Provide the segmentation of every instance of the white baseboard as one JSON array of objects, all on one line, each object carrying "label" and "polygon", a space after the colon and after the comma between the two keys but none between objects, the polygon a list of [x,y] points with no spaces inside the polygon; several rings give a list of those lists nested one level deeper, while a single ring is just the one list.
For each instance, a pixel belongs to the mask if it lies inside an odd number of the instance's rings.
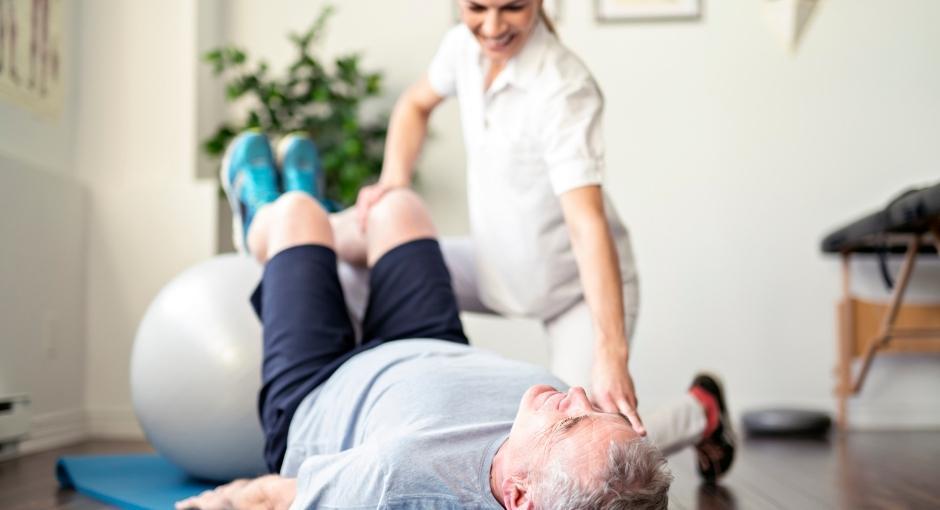
[{"label": "white baseboard", "polygon": [[88,426],[88,436],[98,439],[129,439],[133,440],[146,439],[132,408],[128,407],[90,407],[86,410]]},{"label": "white baseboard", "polygon": [[30,431],[26,439],[19,445],[18,454],[26,454],[73,444],[79,442],[88,437],[85,413],[84,409],[71,409],[35,415],[30,419]]},{"label": "white baseboard", "polygon": [[139,440],[145,438],[132,409],[128,408],[100,408],[74,409],[51,412],[33,416],[30,421],[30,431],[26,438],[11,452],[13,456],[18,456],[70,445],[90,438],[103,439],[122,439]]},{"label": "white baseboard", "polygon": [[862,401],[854,402],[850,401],[848,408],[848,421],[852,430],[940,430],[940,403],[934,400],[930,401],[915,402],[911,401],[905,402],[868,402]]}]

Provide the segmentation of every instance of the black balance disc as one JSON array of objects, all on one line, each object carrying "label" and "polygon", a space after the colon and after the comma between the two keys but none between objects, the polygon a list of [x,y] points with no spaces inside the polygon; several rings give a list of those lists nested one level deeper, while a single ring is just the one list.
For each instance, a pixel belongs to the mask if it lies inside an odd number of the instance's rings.
[{"label": "black balance disc", "polygon": [[821,438],[826,436],[831,426],[831,419],[827,413],[816,411],[779,408],[771,408],[745,412],[742,419],[744,429],[748,436],[775,437],[790,437]]}]

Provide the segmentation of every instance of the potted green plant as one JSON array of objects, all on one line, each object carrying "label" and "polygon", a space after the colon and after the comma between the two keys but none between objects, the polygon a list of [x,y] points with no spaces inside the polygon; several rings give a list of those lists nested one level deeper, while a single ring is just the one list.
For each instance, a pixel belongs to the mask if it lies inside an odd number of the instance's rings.
[{"label": "potted green plant", "polygon": [[365,100],[381,95],[382,73],[360,70],[360,56],[356,54],[337,57],[331,65],[326,64],[312,51],[335,9],[327,5],[307,30],[301,34],[290,34],[289,39],[297,51],[297,56],[281,77],[271,77],[267,63],[263,59],[251,64],[247,51],[231,46],[214,49],[204,54],[204,59],[212,68],[214,74],[225,78],[226,99],[230,102],[246,102],[248,107],[244,118],[236,123],[222,123],[202,145],[210,156],[220,157],[228,144],[240,131],[257,128],[271,136],[278,136],[293,132],[304,132],[317,144],[325,176],[326,197],[336,208],[354,203],[359,188],[377,176],[381,170],[387,126],[387,115],[368,123],[360,119],[360,106]]}]

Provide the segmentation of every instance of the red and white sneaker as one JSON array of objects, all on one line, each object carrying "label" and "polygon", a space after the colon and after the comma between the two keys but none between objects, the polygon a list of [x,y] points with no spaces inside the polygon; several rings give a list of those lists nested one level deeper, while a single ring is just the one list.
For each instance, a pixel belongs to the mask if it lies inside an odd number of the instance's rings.
[{"label": "red and white sneaker", "polygon": [[709,405],[716,408],[712,410],[715,417],[710,419],[711,431],[702,441],[695,445],[697,456],[697,468],[705,483],[712,484],[729,471],[734,459],[736,440],[731,419],[728,413],[720,380],[717,376],[700,372],[694,379],[690,389],[697,397],[704,394],[705,398],[711,397],[711,402],[706,407],[707,414]]}]

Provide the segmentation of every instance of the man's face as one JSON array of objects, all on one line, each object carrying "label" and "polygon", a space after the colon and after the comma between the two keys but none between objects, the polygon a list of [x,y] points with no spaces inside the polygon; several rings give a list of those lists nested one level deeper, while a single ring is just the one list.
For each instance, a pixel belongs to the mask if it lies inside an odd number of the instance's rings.
[{"label": "man's face", "polygon": [[565,394],[548,385],[537,385],[528,389],[522,398],[507,444],[511,446],[517,455],[528,457],[528,466],[537,466],[559,459],[566,467],[567,471],[580,477],[583,482],[588,483],[592,475],[606,462],[607,452],[611,441],[625,442],[639,437],[622,415],[602,412],[592,405],[583,388],[573,387]]}]

